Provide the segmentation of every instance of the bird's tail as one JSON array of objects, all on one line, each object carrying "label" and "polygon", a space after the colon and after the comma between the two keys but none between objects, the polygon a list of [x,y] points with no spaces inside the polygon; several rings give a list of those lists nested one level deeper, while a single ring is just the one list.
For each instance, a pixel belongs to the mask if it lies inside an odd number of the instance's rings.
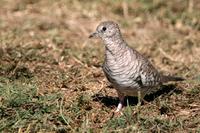
[{"label": "bird's tail", "polygon": [[162,82],[176,81],[184,81],[185,79],[181,77],[169,76],[162,76]]}]

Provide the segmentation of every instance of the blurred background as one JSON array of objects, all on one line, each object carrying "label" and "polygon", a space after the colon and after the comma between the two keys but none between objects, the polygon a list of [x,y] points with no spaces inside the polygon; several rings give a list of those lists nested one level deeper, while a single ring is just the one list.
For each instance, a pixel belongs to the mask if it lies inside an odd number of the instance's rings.
[{"label": "blurred background", "polygon": [[[151,132],[164,131],[162,132],[200,131],[200,113],[200,72],[200,0],[142,0],[97,0],[95,1],[83,0],[2,0],[0,2],[0,131],[9,132],[45,132],[49,131],[54,132],[101,132],[108,131],[119,132],[123,131],[128,132],[142,132],[147,131]],[[143,54],[163,73],[181,76],[189,79],[183,83],[177,83],[175,87],[166,87],[169,93],[165,95],[160,95],[148,104],[142,105],[139,109],[134,106],[129,106],[125,108],[124,115],[117,117],[112,117],[112,112],[116,107],[118,100],[114,91],[107,81],[101,69],[104,57],[104,46],[100,40],[89,40],[88,35],[95,30],[100,21],[113,20],[119,24],[123,35],[128,44]]]}]

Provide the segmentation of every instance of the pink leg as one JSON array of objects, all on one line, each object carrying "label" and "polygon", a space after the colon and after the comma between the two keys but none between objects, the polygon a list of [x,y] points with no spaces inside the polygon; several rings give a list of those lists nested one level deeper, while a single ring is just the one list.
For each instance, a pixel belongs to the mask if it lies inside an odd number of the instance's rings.
[{"label": "pink leg", "polygon": [[121,93],[118,91],[117,90],[118,96],[120,101],[117,107],[117,110],[114,112],[118,112],[123,108],[124,102],[124,100],[125,96]]}]

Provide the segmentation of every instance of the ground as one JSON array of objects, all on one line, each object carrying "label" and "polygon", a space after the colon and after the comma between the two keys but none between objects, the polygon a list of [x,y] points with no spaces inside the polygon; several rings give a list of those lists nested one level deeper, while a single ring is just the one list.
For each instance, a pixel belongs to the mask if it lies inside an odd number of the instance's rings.
[{"label": "ground", "polygon": [[[3,132],[107,132],[200,132],[200,11],[200,0],[151,0],[147,1],[143,0],[117,0],[103,1],[74,0],[1,0],[0,5],[0,118],[0,131]],[[147,102],[141,104],[137,104],[137,98],[128,98],[127,105],[123,110],[123,115],[117,115],[113,114],[118,102],[116,92],[106,79],[102,71],[101,67],[104,57],[104,46],[100,40],[93,40],[88,39],[89,34],[94,31],[97,25],[104,20],[113,20],[119,24],[123,35],[128,44],[146,56],[155,66],[160,71],[165,74],[176,75],[187,79],[183,82],[171,83],[161,86],[159,91],[145,97]]]}]

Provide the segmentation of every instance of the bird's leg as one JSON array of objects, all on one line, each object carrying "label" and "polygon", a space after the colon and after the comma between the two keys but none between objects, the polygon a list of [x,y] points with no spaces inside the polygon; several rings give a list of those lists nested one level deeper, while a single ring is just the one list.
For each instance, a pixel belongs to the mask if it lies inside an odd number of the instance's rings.
[{"label": "bird's leg", "polygon": [[138,104],[136,105],[140,106],[141,104],[141,100],[143,100],[143,94],[142,96],[141,91],[138,91]]},{"label": "bird's leg", "polygon": [[117,91],[118,92],[118,96],[120,101],[117,107],[117,110],[114,112],[119,112],[122,108],[124,104],[124,100],[125,96],[121,93]]}]

